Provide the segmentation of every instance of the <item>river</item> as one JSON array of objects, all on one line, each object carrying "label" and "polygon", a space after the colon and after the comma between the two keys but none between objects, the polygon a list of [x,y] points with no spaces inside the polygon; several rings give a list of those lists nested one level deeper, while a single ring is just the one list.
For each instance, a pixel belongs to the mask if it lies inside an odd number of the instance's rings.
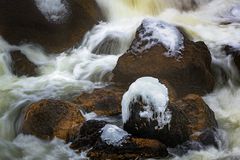
[{"label": "river", "polygon": [[[23,108],[29,104],[44,98],[67,99],[84,91],[89,91],[107,85],[111,77],[111,72],[115,66],[119,57],[127,50],[134,37],[137,28],[145,17],[154,17],[163,21],[180,26],[185,29],[194,41],[204,41],[208,46],[211,52],[213,61],[212,67],[216,70],[223,69],[228,78],[227,83],[222,83],[221,75],[216,75],[219,83],[215,88],[213,92],[203,97],[205,101],[214,112],[220,128],[223,139],[222,144],[220,149],[210,148],[203,151],[192,151],[183,157],[174,157],[169,159],[192,159],[196,160],[219,159],[226,159],[233,160],[240,159],[240,97],[239,76],[234,65],[231,57],[225,55],[221,49],[221,45],[230,45],[240,49],[240,0],[96,0],[107,18],[107,22],[101,22],[87,33],[82,43],[77,47],[57,55],[46,54],[42,49],[30,44],[24,44],[20,46],[9,45],[4,39],[0,37],[0,160],[15,159],[31,160],[36,159],[49,160],[66,159],[77,160],[85,157],[85,153],[77,154],[68,147],[63,141],[56,139],[50,142],[46,142],[38,139],[32,136],[23,135],[18,133],[21,119],[20,114]],[[40,75],[36,77],[19,77],[15,76],[11,73],[9,65],[11,61],[8,54],[11,49],[19,49],[34,63],[40,66]],[[94,48],[103,42],[106,37],[112,37],[118,41],[113,45],[106,46],[102,54],[94,54]]]}]

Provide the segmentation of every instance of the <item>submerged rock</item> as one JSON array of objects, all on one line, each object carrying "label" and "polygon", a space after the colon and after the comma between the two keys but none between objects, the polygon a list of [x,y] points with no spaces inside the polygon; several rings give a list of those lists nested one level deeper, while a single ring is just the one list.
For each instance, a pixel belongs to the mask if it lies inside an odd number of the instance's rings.
[{"label": "submerged rock", "polygon": [[99,55],[103,54],[108,55],[116,55],[121,53],[121,43],[120,39],[116,33],[115,34],[111,34],[107,36],[95,47],[95,49],[94,47],[92,52],[95,54]]},{"label": "submerged rock", "polygon": [[207,128],[207,129],[203,131],[196,134],[195,136],[191,137],[191,140],[189,140],[173,148],[168,148],[168,150],[169,154],[177,156],[182,156],[190,151],[196,151],[205,150],[209,148],[210,147],[216,147],[214,148],[219,149],[223,146],[222,145],[221,143],[225,140],[221,139],[223,138],[220,132],[220,131],[215,128]]},{"label": "submerged rock", "polygon": [[232,46],[227,45],[225,46],[224,46],[223,50],[225,51],[227,55],[231,55],[233,58],[235,64],[240,74],[240,48],[236,48]]},{"label": "submerged rock", "polygon": [[[147,79],[144,83],[138,80],[131,85],[128,91],[124,94],[122,102],[123,110],[123,117],[124,129],[134,136],[144,138],[150,138],[157,139],[168,146],[173,147],[179,144],[186,142],[187,140],[191,140],[191,136],[195,133],[200,132],[208,128],[217,127],[217,123],[213,112],[202,99],[199,95],[189,95],[181,99],[170,102],[168,98],[168,92],[161,83],[157,84],[157,80],[155,81],[155,85],[150,86],[150,85],[146,83],[151,83],[151,81]],[[157,91],[158,85],[161,88]]]},{"label": "submerged rock", "polygon": [[75,137],[70,138],[69,142],[72,142],[71,147],[72,148],[79,151],[88,149],[91,147],[87,155],[89,157],[92,159],[133,159],[140,158],[159,157],[163,157],[167,155],[167,150],[165,145],[156,140],[138,138],[134,138],[125,131],[118,127],[114,125],[108,124],[103,121],[90,120],[85,122],[78,132],[77,132]]},{"label": "submerged rock", "polygon": [[18,51],[13,51],[9,53],[11,58],[11,67],[13,74],[17,75],[18,76],[36,76],[37,74],[37,66],[33,63],[22,53],[20,52],[22,51],[16,50]]},{"label": "submerged rock", "polygon": [[55,137],[65,140],[68,138],[69,134],[73,132],[76,128],[84,122],[84,118],[81,113],[78,106],[72,103],[58,100],[53,100],[50,99],[46,100],[42,100],[38,102],[32,104],[24,110],[24,118],[22,124],[22,132],[25,134],[31,134],[43,139],[51,139]]},{"label": "submerged rock", "polygon": [[103,20],[103,17],[99,8],[94,0],[67,0],[63,1],[57,0],[43,0],[45,1],[37,0],[10,0],[0,0],[0,34],[5,39],[12,44],[16,44],[28,42],[29,43],[35,43],[39,44],[49,52],[60,52],[72,47],[81,41],[85,33],[101,20]]},{"label": "submerged rock", "polygon": [[112,116],[116,115],[121,114],[121,104],[122,96],[125,90],[124,88],[120,87],[109,86],[109,87],[94,90],[92,93],[84,93],[77,97],[73,100],[73,103],[78,104],[84,112],[94,112],[98,115]]},{"label": "submerged rock", "polygon": [[114,70],[113,71],[114,74],[113,81],[128,84],[132,83],[137,79],[144,76],[151,76],[157,78],[162,81],[167,81],[175,90],[178,96],[184,96],[193,93],[203,95],[211,91],[214,87],[215,81],[211,71],[211,55],[206,45],[202,42],[193,42],[178,31],[176,27],[157,20],[152,23],[146,25],[144,21],[138,29],[136,35],[128,51],[120,57]]}]

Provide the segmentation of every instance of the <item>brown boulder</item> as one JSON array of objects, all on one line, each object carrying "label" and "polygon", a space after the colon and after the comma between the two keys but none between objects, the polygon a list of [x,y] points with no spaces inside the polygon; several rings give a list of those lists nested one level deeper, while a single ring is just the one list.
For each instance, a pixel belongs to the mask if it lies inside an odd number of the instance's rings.
[{"label": "brown boulder", "polygon": [[69,135],[69,133],[73,132],[77,126],[81,125],[84,121],[84,118],[80,112],[80,111],[77,105],[71,103],[58,100],[54,100],[48,99],[50,100],[42,100],[38,102],[32,104],[24,110],[24,118],[22,124],[22,132],[25,134],[31,134],[43,139],[51,139],[55,137],[57,137],[61,139],[66,140]]},{"label": "brown boulder", "polygon": [[87,31],[91,29],[97,22],[103,19],[101,12],[96,3],[95,0],[66,0],[67,5],[68,14],[64,20],[60,23],[49,22],[40,11],[35,4],[34,0],[10,0],[0,0],[0,34],[5,39],[12,44],[26,43],[35,43],[39,44],[49,52],[60,52],[72,47],[77,43],[79,43]]},{"label": "brown boulder", "polygon": [[[149,76],[157,78],[162,81],[167,81],[175,90],[178,96],[183,96],[194,93],[195,94],[203,95],[209,92],[213,89],[215,82],[214,78],[211,72],[211,55],[206,45],[202,42],[191,42],[183,33],[184,41],[179,43],[184,43],[184,48],[180,48],[176,53],[182,52],[178,57],[170,56],[166,56],[165,53],[172,53],[167,47],[160,43],[154,42],[156,41],[155,37],[151,39],[152,31],[148,31],[148,28],[144,28],[143,23],[137,30],[135,38],[132,43],[129,49],[125,54],[120,57],[114,70],[113,71],[114,75],[113,80],[115,82],[125,83],[129,84],[133,82],[140,77]],[[147,40],[140,40],[143,34]],[[154,46],[152,43],[156,43]],[[136,50],[140,50],[137,53]]]},{"label": "brown boulder", "polygon": [[79,105],[83,111],[88,112],[94,112],[98,115],[102,115],[111,116],[121,114],[121,104],[122,96],[124,93],[125,89],[121,87],[118,87],[111,86],[101,89],[96,89],[91,93],[84,93],[74,99],[72,102]]},{"label": "brown boulder", "polygon": [[20,52],[22,51],[16,50],[18,51],[13,51],[9,53],[11,58],[11,67],[13,74],[17,75],[18,76],[36,76],[37,74],[37,66],[33,63],[22,53]]},{"label": "brown boulder", "polygon": [[194,133],[201,132],[209,128],[217,127],[217,123],[213,112],[202,99],[199,95],[188,95],[182,99],[172,102],[167,106],[170,111],[172,116],[169,124],[164,126],[162,129],[156,129],[157,124],[158,124],[156,120],[149,120],[145,118],[141,118],[139,113],[143,110],[144,103],[140,99],[136,102],[131,103],[131,110],[130,116],[128,120],[124,125],[124,129],[130,133],[134,136],[138,137],[158,139],[159,140],[168,146],[173,147],[179,144],[181,144],[189,140],[193,140]]}]

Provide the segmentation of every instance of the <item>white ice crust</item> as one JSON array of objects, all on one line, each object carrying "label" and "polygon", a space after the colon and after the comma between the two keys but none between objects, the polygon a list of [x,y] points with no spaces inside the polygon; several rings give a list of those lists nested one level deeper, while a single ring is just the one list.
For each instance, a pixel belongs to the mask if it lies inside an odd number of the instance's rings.
[{"label": "white ice crust", "polygon": [[36,5],[38,8],[42,13],[48,21],[55,23],[60,23],[64,19],[68,12],[66,5],[66,4],[65,0],[35,0]]},{"label": "white ice crust", "polygon": [[131,109],[131,103],[137,102],[140,96],[142,100],[142,101],[145,105],[144,107],[144,111],[140,112],[139,114],[141,118],[145,118],[149,120],[157,120],[158,124],[157,128],[159,129],[163,128],[166,124],[170,123],[171,119],[171,114],[167,107],[169,100],[168,94],[168,90],[165,86],[165,85],[161,84],[158,79],[151,77],[143,77],[138,79],[133,83],[132,83],[127,92],[123,95],[122,103],[122,115],[123,123],[125,123],[129,120]]},{"label": "white ice crust", "polygon": [[141,53],[146,50],[149,49],[158,44],[162,44],[168,51],[168,52],[164,54],[168,57],[177,57],[182,54],[181,53],[181,49],[182,51],[184,47],[184,37],[176,27],[170,24],[164,22],[160,20],[152,18],[147,18],[142,21],[142,25],[138,28],[140,40],[133,45],[131,51],[135,52],[136,53]]},{"label": "white ice crust", "polygon": [[103,141],[109,145],[117,146],[121,146],[122,142],[124,142],[126,140],[129,135],[127,132],[120,128],[114,125],[108,124],[104,126],[101,130],[102,132],[101,137],[102,141]]}]

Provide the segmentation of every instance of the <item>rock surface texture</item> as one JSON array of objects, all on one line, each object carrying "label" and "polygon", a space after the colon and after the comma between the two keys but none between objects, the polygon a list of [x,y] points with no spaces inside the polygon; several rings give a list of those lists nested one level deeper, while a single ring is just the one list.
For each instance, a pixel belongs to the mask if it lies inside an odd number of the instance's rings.
[{"label": "rock surface texture", "polygon": [[106,88],[101,89],[97,89],[95,90],[91,93],[84,93],[79,96],[75,97],[75,98],[73,101],[73,103],[78,104],[84,112],[94,112],[98,115],[112,116],[116,115],[121,114],[121,104],[122,96],[125,90],[124,88],[112,87],[111,86]]},{"label": "rock surface texture", "polygon": [[17,50],[15,51],[10,52],[11,61],[11,65],[12,73],[18,76],[36,76],[37,74],[37,67],[39,66],[37,66],[33,63],[22,53],[20,53],[22,52]]},{"label": "rock surface texture", "polygon": [[[139,99],[132,102],[129,107],[130,115],[128,120],[124,124],[124,129],[129,133],[136,137],[157,139],[168,146],[173,147],[179,144],[181,144],[189,140],[196,140],[191,137],[197,136],[194,133],[199,133],[207,129],[217,127],[217,123],[213,111],[205,103],[200,96],[192,94],[174,102],[169,103],[165,112],[169,112],[171,115],[171,121],[163,127],[161,128],[158,127],[158,119],[149,119],[141,116],[141,112],[145,111],[146,103],[141,100],[141,96]],[[153,116],[157,115],[153,110]]]},{"label": "rock surface texture", "polygon": [[73,132],[73,130],[84,122],[84,118],[81,113],[77,105],[71,103],[58,100],[52,100],[48,99],[50,100],[42,100],[38,102],[32,104],[28,107],[26,108],[23,121],[22,128],[22,132],[25,134],[29,134],[34,135],[40,138],[49,140],[55,137],[57,137],[61,139],[66,140],[71,132]]},{"label": "rock surface texture", "polygon": [[134,39],[128,51],[120,57],[114,70],[113,71],[114,74],[113,81],[128,84],[132,83],[137,79],[144,76],[151,76],[157,78],[162,81],[167,81],[175,90],[178,96],[185,96],[188,94],[196,94],[203,95],[213,90],[215,82],[211,69],[211,55],[206,45],[202,42],[192,42],[173,26],[163,23],[160,21],[154,21],[155,26],[147,25],[143,22],[137,31]]}]

